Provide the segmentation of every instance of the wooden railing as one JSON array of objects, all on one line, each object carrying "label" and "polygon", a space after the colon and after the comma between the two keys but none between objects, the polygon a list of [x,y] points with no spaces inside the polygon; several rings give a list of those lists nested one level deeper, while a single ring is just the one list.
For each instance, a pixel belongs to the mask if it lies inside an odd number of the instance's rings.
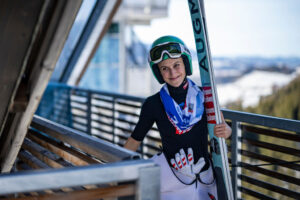
[{"label": "wooden railing", "polygon": [[[295,120],[290,120],[223,109],[224,117],[231,126],[233,131],[232,137],[228,141],[229,159],[231,167],[232,181],[236,199],[300,199],[299,187],[300,185],[300,166],[299,162],[300,158],[300,122]],[[90,135],[94,136],[118,145],[122,146],[133,130],[137,122],[141,106],[145,99],[131,96],[88,90],[54,84],[49,86],[44,96],[37,113],[50,119],[85,132]],[[138,152],[145,158],[149,157],[159,151],[160,141],[160,137],[155,125],[147,135]],[[54,105],[54,109],[50,109],[50,105]]]},{"label": "wooden railing", "polygon": [[35,199],[66,199],[79,200],[83,199],[87,200],[126,197],[126,199],[159,199],[159,168],[152,161],[140,159],[141,158],[139,154],[125,149],[111,143],[70,128],[42,118],[35,115],[15,164],[14,172],[0,175],[0,199],[20,199],[24,200]]}]

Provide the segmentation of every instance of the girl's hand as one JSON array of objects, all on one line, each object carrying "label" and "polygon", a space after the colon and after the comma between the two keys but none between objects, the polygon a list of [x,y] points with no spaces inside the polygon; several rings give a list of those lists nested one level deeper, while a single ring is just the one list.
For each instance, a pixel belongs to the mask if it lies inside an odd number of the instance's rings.
[{"label": "girl's hand", "polygon": [[215,136],[224,138],[226,139],[230,137],[232,132],[232,131],[229,125],[226,123],[223,115],[221,111],[222,123],[220,124],[216,124],[214,128],[214,132]]}]

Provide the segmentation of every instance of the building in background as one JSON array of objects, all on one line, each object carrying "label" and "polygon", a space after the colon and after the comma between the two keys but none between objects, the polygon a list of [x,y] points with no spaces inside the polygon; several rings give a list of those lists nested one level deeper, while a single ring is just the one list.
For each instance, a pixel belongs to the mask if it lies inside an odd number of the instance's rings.
[{"label": "building in background", "polygon": [[[114,6],[112,1],[107,1],[103,7],[103,2],[84,0],[65,46],[57,64],[51,79],[52,82],[56,82],[65,83],[72,86],[76,85],[84,88],[105,91],[123,93],[141,96],[148,95],[152,90],[153,81],[147,61],[147,54],[148,48],[135,34],[132,27],[135,25],[150,25],[152,19],[167,17],[168,11],[169,0],[152,1],[146,0],[124,0],[114,15],[104,36],[100,38],[103,33],[104,28],[100,31],[101,22],[109,13],[113,13]],[[143,85],[139,88],[136,83],[143,81]]]}]

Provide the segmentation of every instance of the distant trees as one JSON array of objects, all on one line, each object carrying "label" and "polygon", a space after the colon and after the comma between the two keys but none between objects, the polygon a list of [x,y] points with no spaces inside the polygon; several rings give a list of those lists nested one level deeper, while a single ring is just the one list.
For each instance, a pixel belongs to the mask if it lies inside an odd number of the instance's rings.
[{"label": "distant trees", "polygon": [[[261,97],[261,98],[257,106],[243,108],[241,100],[229,105],[227,105],[229,109],[244,111],[254,113],[272,116],[297,120],[300,120],[300,75],[283,88],[274,88],[274,91],[272,95]],[[299,162],[297,155],[279,152],[260,147],[256,149],[256,145],[244,144],[243,148],[249,151],[259,153],[260,155],[267,156],[271,158],[275,158],[279,160],[291,162],[292,161]],[[254,177],[265,182],[282,187],[282,186],[292,191],[297,191],[299,186],[288,182],[288,181],[277,179],[271,176],[255,173],[244,168],[242,168],[242,174],[250,177]],[[280,147],[287,147],[293,149],[299,149],[299,142],[295,141],[287,140],[261,134],[256,134],[257,138],[255,140],[270,144],[274,144]],[[262,169],[271,171],[270,172],[291,177],[299,177],[298,171],[291,169],[284,165],[277,163],[265,166],[261,166]],[[264,189],[248,183],[243,183],[243,187],[265,194],[276,199],[288,199],[288,197],[284,197],[284,195]],[[242,161],[254,165],[258,163],[255,159],[250,159],[243,155]],[[248,139],[251,135],[251,133],[243,130],[243,137]],[[269,129],[271,130],[287,132],[289,134],[295,134],[297,133],[283,130]],[[246,195],[246,199],[257,199]]]},{"label": "distant trees", "polygon": [[296,120],[300,120],[300,75],[297,77],[286,86],[282,88],[278,89],[271,95],[263,97],[262,96],[258,105],[254,107],[242,108],[243,111],[254,113],[267,115],[279,117],[292,119]]}]

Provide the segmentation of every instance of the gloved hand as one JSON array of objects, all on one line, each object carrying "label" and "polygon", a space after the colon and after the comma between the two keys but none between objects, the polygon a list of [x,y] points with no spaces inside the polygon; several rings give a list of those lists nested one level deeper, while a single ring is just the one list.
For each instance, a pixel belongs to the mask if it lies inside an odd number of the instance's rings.
[{"label": "gloved hand", "polygon": [[180,149],[179,153],[176,153],[175,155],[175,159],[176,160],[172,159],[170,161],[174,169],[183,174],[194,179],[196,177],[192,170],[192,163],[189,162],[189,160],[194,160],[189,157],[187,158],[185,153],[183,149]]},{"label": "gloved hand", "polygon": [[199,176],[201,180],[202,183],[206,184],[210,184],[214,181],[214,177],[213,172],[211,164],[208,169],[204,171],[200,172],[205,165],[206,163],[204,158],[202,157],[198,160],[196,164],[192,164],[194,163],[193,152],[193,151],[190,147],[188,150],[188,158],[191,158],[191,160],[189,160],[190,165],[191,163],[192,168],[192,172],[195,174],[199,174]]},{"label": "gloved hand", "polygon": [[189,164],[190,164],[192,168],[192,172],[195,174],[199,174],[202,168],[204,167],[205,163],[205,159],[202,157],[198,160],[196,164],[194,164],[194,161],[193,152],[192,148],[188,148],[188,152]]}]

